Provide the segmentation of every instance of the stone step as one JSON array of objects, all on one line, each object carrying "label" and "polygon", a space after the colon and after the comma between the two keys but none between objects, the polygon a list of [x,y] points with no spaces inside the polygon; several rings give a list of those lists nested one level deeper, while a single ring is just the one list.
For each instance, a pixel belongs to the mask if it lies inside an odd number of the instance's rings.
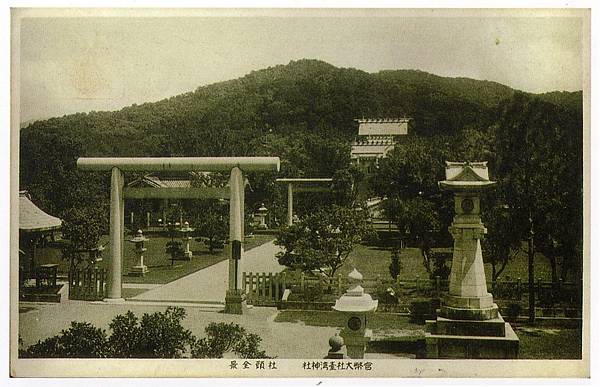
[{"label": "stone step", "polygon": [[500,315],[498,318],[487,320],[478,321],[470,320],[453,320],[442,317],[438,317],[436,321],[427,321],[426,325],[429,331],[436,334],[441,335],[477,336],[504,337],[506,333],[505,330],[505,322]]}]

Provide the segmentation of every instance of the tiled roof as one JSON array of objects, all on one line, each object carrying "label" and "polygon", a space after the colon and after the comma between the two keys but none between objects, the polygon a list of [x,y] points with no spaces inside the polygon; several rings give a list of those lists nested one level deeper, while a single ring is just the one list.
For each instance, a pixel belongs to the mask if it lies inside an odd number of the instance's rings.
[{"label": "tiled roof", "polygon": [[25,231],[47,231],[57,229],[61,227],[62,223],[61,219],[50,215],[44,212],[31,201],[25,192],[20,192],[19,199],[19,229]]}]

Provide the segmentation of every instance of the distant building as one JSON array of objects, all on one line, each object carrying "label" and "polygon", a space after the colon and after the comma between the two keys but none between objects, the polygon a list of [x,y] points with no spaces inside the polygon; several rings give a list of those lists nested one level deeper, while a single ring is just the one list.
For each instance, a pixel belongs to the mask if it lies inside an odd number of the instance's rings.
[{"label": "distant building", "polygon": [[400,138],[408,134],[408,123],[411,118],[379,118],[375,119],[359,119],[355,120],[359,125],[358,136],[352,145],[351,154],[351,162],[355,165],[361,166],[368,171],[375,165],[377,165],[379,159],[386,157],[389,152],[393,149],[398,142]]}]

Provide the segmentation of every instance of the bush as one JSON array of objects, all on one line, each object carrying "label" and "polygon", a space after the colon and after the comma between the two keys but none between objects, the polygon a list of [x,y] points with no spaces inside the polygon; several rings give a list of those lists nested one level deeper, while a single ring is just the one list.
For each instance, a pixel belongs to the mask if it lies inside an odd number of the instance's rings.
[{"label": "bush", "polygon": [[72,321],[70,329],[61,331],[61,334],[43,340],[21,352],[20,356],[24,358],[100,358],[109,357],[110,353],[105,331],[95,327],[89,323],[85,322],[78,322]]},{"label": "bush", "polygon": [[522,308],[520,304],[516,303],[512,303],[508,306],[507,313],[507,319],[511,322],[516,322],[519,315],[520,315]]},{"label": "bush", "polygon": [[[109,325],[112,332],[109,338],[104,331],[86,322],[71,322],[71,327],[57,335],[38,342],[24,350],[19,348],[19,356],[23,358],[181,358],[190,353],[193,358],[222,358],[224,353],[231,351],[241,358],[270,358],[259,347],[261,339],[258,335],[246,332],[244,328],[232,323],[211,323],[205,330],[207,336],[199,340],[180,324],[185,317],[185,309],[177,307],[170,307],[163,313],[144,314],[140,320],[130,311],[123,315],[116,315]],[[22,345],[21,338],[18,346]]]},{"label": "bush", "polygon": [[112,352],[112,357],[129,358],[181,358],[188,348],[195,342],[195,338],[189,330],[184,329],[181,323],[185,316],[185,309],[178,307],[169,307],[164,313],[158,312],[151,314],[144,314],[139,322],[136,316],[130,310],[124,315],[117,315],[109,325],[113,332],[109,340]]},{"label": "bush", "polygon": [[192,358],[222,358],[225,353],[232,352],[242,358],[269,358],[264,351],[258,349],[261,339],[258,335],[246,332],[244,328],[234,323],[210,323],[205,329],[206,337],[196,341],[191,350]]}]

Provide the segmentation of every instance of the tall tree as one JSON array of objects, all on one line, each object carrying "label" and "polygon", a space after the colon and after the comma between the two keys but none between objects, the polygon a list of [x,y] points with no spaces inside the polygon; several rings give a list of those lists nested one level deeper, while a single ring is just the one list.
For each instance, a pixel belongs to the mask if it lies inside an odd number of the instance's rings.
[{"label": "tall tree", "polygon": [[497,169],[500,195],[506,203],[516,238],[527,241],[529,297],[529,320],[535,320],[535,302],[534,283],[535,275],[534,258],[536,250],[543,252],[549,260],[556,280],[556,256],[562,248],[562,254],[568,257],[565,264],[570,261],[576,271],[582,261],[577,247],[582,239],[582,183],[583,179],[581,151],[582,128],[580,112],[567,109],[521,93],[515,93],[512,99],[501,106],[500,124],[496,134],[498,161]]}]

